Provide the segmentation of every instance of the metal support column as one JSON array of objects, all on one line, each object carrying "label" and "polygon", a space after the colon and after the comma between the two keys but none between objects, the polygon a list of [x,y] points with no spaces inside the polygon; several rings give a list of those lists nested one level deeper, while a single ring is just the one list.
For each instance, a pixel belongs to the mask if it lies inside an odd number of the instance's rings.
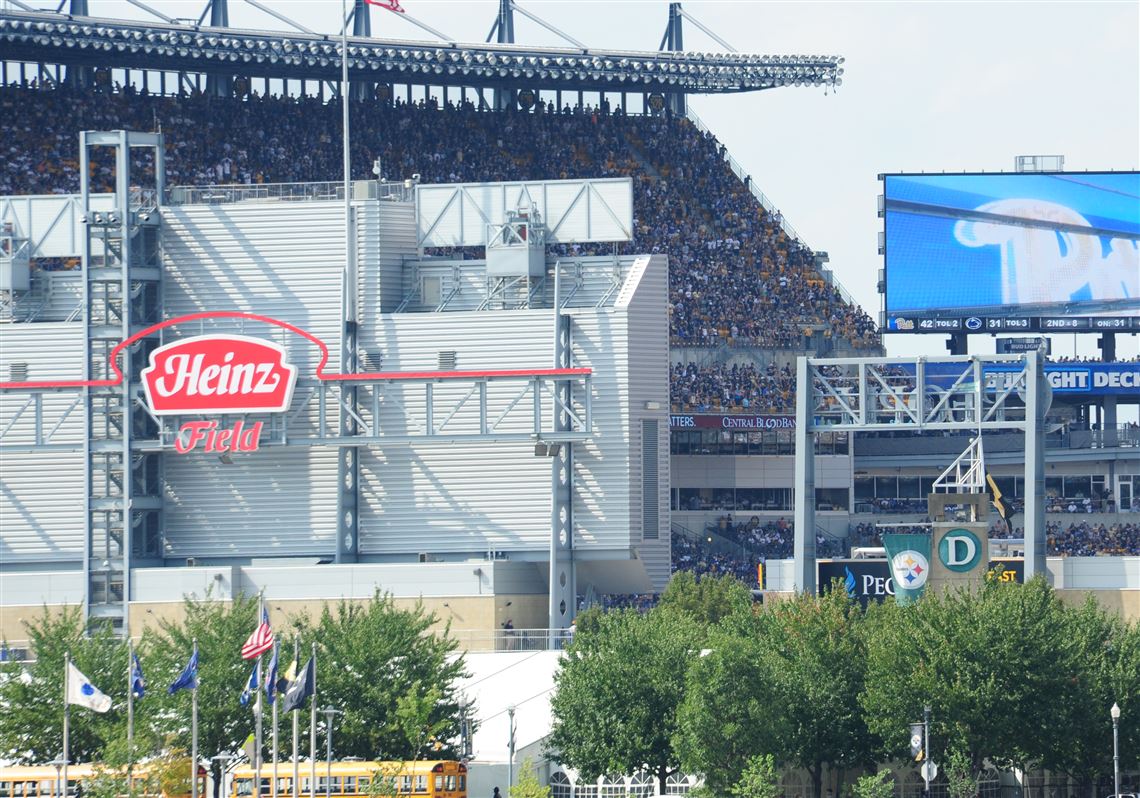
[{"label": "metal support column", "polygon": [[[338,448],[337,517],[337,539],[335,561],[340,564],[358,561],[358,503],[359,447],[352,445],[342,445]],[[356,216],[350,199],[346,198],[346,262],[342,285],[341,369],[345,374],[358,372],[356,297]],[[360,432],[355,413],[359,389],[351,383],[345,383],[340,398],[338,427],[341,439],[350,439]]]},{"label": "metal support column", "polygon": [[811,428],[812,409],[811,402],[813,397],[811,373],[808,358],[800,356],[797,360],[797,425],[795,431],[794,502],[794,588],[797,592],[814,594],[816,590],[815,486],[814,451],[815,436]]},{"label": "metal support column", "polygon": [[[496,24],[496,42],[500,44],[514,44],[515,40],[513,21],[514,10],[512,0],[500,0],[498,16]],[[500,88],[494,88],[494,103],[496,111],[514,107],[517,100],[517,93],[514,89]]]},{"label": "metal support column", "polygon": [[[93,84],[93,70],[91,66],[67,66],[65,78],[66,84],[74,88],[90,88]],[[89,15],[87,0],[69,0],[69,15],[73,17],[84,17]]]},{"label": "metal support column", "polygon": [[[371,19],[370,4],[365,0],[354,0],[352,36],[357,37],[371,37]],[[366,101],[372,99],[376,85],[373,81],[353,80],[350,84],[350,98],[357,101]]]},{"label": "metal support column", "polygon": [[[669,8],[668,25],[666,35],[666,49],[675,52],[679,52],[684,50],[681,4],[680,2],[671,2]],[[681,117],[687,114],[686,95],[682,93],[672,93],[667,95],[667,107],[674,116]]]},{"label": "metal support column", "polygon": [[[548,626],[551,630],[568,628],[576,611],[576,584],[573,551],[572,491],[573,477],[573,450],[570,441],[560,446],[554,445],[549,447],[556,449],[551,462],[552,497],[549,584]],[[559,269],[556,263],[554,279],[554,348],[553,368],[571,368],[571,318],[562,314]],[[552,406],[554,429],[561,431],[571,429],[571,418],[566,408],[571,407],[571,382],[563,380],[557,383],[554,393],[556,399]]]},{"label": "metal support column", "polygon": [[1045,454],[1044,417],[1046,412],[1048,384],[1043,374],[1043,358],[1036,352],[1026,353],[1026,379],[1025,396],[1024,537],[1025,543],[1024,572],[1026,580],[1038,574],[1046,575],[1045,469]]},{"label": "metal support column", "polygon": [[[114,376],[110,361],[112,348],[139,328],[160,321],[160,200],[163,187],[163,136],[122,131],[81,133],[81,189],[85,231],[82,261],[87,354],[84,375],[91,380],[108,380]],[[118,385],[86,389],[87,473],[85,564],[87,579],[85,606],[89,622],[107,622],[126,635],[131,556],[160,558],[161,454],[132,452],[132,438],[153,436],[154,426],[146,414],[133,412],[139,386],[133,381],[158,341],[153,336],[122,353],[119,364],[123,377]],[[110,211],[92,209],[91,150],[113,150],[115,165],[114,203]],[[131,174],[132,148],[151,148],[154,159],[154,187],[139,188]]]},{"label": "metal support column", "polygon": [[[213,73],[207,75],[206,91],[209,96],[224,97],[229,97],[233,94],[234,80],[231,74]],[[228,0],[212,0],[210,10],[210,27],[229,28],[228,5]]]}]

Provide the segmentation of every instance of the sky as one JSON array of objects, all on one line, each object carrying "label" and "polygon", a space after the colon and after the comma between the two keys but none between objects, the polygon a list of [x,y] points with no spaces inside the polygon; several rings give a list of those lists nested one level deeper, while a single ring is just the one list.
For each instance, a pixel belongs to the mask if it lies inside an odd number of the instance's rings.
[{"label": "sky", "polygon": [[[1140,168],[1140,2],[807,2],[759,2],[755,0],[686,0],[683,8],[739,51],[762,54],[831,54],[845,56],[843,85],[836,90],[790,87],[733,95],[693,97],[690,104],[812,249],[829,252],[830,266],[845,288],[877,319],[881,303],[875,288],[883,258],[877,254],[879,173],[903,171],[1012,171],[1017,155],[1064,155],[1066,170],[1134,170]],[[521,5],[590,47],[655,50],[661,42],[667,18],[667,0],[520,0]],[[461,41],[483,41],[496,17],[497,0],[400,0],[409,14]],[[318,32],[337,32],[339,0],[259,0]],[[374,8],[371,23],[374,37],[432,38],[399,15]],[[889,355],[945,354],[944,337],[892,335],[887,338]],[[229,0],[232,26],[282,30],[283,24],[241,0]],[[1053,355],[1095,354],[1095,334],[1055,336]],[[554,35],[516,13],[516,42],[529,44],[564,44]],[[123,0],[88,0],[92,15],[138,19],[146,14]],[[206,0],[143,0],[171,17],[199,17]],[[718,53],[725,48],[685,21],[685,49]],[[1140,336],[1117,336],[1118,356],[1140,355]],[[972,336],[971,352],[993,353],[993,341],[987,336]],[[33,6],[47,5],[49,0],[24,0]]]}]

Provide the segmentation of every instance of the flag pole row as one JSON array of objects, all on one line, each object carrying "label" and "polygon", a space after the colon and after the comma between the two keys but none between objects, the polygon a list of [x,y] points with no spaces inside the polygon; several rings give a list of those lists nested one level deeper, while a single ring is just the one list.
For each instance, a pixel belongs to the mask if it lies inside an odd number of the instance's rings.
[{"label": "flag pole row", "polygon": [[[310,755],[312,762],[309,797],[316,798],[316,644],[313,642],[311,657],[302,670],[300,663],[300,643],[295,641],[293,660],[283,676],[278,676],[279,644],[274,637],[263,598],[259,602],[259,624],[240,650],[243,659],[255,659],[255,664],[240,698],[242,706],[248,705],[255,695],[255,746],[250,759],[255,772],[254,798],[261,798],[262,692],[272,708],[272,784],[269,798],[277,798],[278,752],[278,711],[293,712],[293,798],[300,798],[298,743],[299,713],[308,698],[313,697],[310,736]],[[112,699],[97,688],[72,662],[68,651],[65,655],[64,710],[62,737],[62,796],[68,796],[68,765],[70,757],[70,706],[77,705],[101,714],[112,709]],[[189,659],[177,678],[168,686],[168,694],[173,695],[184,689],[191,689],[191,798],[198,798],[198,718],[199,658],[197,641],[195,637]],[[127,775],[129,779],[135,761],[134,740],[134,703],[145,696],[146,684],[141,663],[132,643],[128,643],[127,747],[128,751]],[[271,651],[268,667],[262,672],[262,656]]]}]

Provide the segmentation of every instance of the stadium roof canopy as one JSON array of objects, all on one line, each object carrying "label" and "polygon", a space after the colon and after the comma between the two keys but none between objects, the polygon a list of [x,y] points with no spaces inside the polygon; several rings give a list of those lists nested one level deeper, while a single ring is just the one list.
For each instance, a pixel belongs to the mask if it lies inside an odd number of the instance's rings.
[{"label": "stadium roof canopy", "polygon": [[[602,50],[503,44],[432,43],[353,36],[348,39],[350,81],[543,90],[686,94],[745,92],[787,86],[834,86],[841,83],[843,57]],[[0,50],[5,61],[275,78],[339,81],[341,36],[76,16],[47,11],[0,11]]]}]

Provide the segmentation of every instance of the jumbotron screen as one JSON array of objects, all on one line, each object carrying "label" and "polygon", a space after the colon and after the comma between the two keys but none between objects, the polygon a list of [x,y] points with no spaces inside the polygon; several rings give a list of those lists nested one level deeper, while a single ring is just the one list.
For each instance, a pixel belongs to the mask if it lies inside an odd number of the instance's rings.
[{"label": "jumbotron screen", "polygon": [[1074,173],[884,174],[885,258],[885,332],[1059,332],[1140,330],[1140,172]]}]

